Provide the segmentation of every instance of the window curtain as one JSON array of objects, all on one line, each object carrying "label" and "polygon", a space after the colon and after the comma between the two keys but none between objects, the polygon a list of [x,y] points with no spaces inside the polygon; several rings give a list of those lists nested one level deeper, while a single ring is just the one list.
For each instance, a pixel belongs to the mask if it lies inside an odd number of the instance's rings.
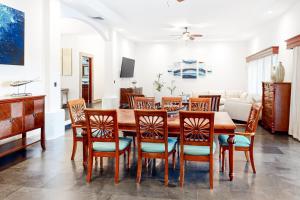
[{"label": "window curtain", "polygon": [[265,57],[264,58],[252,61],[248,63],[248,93],[255,95],[261,95],[262,93],[262,82],[269,81],[271,80],[271,70],[273,65],[277,63],[277,55],[273,55]]},{"label": "window curtain", "polygon": [[300,96],[300,47],[297,47],[293,49],[293,68],[291,98],[290,118],[289,130],[289,134],[293,136],[295,138],[299,140],[300,140],[300,100],[299,102]]}]

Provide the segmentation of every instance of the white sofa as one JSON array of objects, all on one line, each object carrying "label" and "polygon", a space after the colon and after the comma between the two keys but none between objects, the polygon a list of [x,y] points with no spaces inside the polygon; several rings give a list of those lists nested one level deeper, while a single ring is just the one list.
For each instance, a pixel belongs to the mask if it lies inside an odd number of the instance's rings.
[{"label": "white sofa", "polygon": [[230,117],[235,120],[243,121],[247,121],[251,108],[252,104],[261,101],[261,97],[257,96],[249,95],[247,92],[230,90],[208,90],[210,91],[195,92],[194,91],[192,95],[193,97],[197,97],[200,95],[221,95],[220,106],[220,111],[224,111],[229,113]]}]

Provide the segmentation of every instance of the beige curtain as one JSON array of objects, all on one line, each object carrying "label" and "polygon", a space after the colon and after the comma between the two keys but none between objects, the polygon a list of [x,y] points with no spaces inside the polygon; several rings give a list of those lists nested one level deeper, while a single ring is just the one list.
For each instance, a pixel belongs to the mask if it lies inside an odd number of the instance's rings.
[{"label": "beige curtain", "polygon": [[291,101],[290,117],[289,134],[291,135],[295,138],[299,140],[300,140],[300,47],[297,47],[293,49],[293,73],[292,82]]}]

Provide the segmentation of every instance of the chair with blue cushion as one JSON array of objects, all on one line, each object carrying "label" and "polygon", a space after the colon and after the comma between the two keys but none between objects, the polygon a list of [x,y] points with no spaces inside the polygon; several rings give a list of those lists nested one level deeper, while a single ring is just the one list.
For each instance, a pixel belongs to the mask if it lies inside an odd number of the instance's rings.
[{"label": "chair with blue cushion", "polygon": [[88,159],[87,178],[86,176],[87,182],[90,182],[92,175],[93,157],[111,157],[115,158],[115,183],[119,183],[119,157],[127,152],[127,166],[129,169],[130,159],[131,144],[132,140],[129,138],[119,138],[118,126],[117,117],[117,110],[104,110],[86,109],[85,111],[88,140]]},{"label": "chair with blue cushion", "polygon": [[[238,126],[242,126],[246,129],[245,130],[244,132],[236,132],[235,135],[234,139],[235,141],[234,146],[234,150],[237,151],[243,151],[245,154],[247,161],[249,161],[249,153],[250,155],[250,160],[253,173],[256,173],[256,171],[254,163],[254,155],[253,151],[254,147],[254,139],[255,135],[261,110],[262,110],[262,106],[258,104],[253,104],[250,111],[247,123],[244,125],[240,125]],[[218,140],[219,138],[220,150],[220,156],[219,156],[222,161],[222,165],[221,169],[222,173],[224,171],[225,153],[229,148],[228,141],[227,141],[229,136],[227,135],[219,135]]]},{"label": "chair with blue cushion", "polygon": [[77,148],[77,142],[81,142],[83,141],[82,132],[84,127],[86,126],[85,119],[84,109],[86,109],[85,99],[76,99],[75,100],[71,100],[67,102],[71,121],[71,125],[73,132],[73,146],[72,151],[71,160],[74,160]]},{"label": "chair with blue cushion", "polygon": [[184,183],[184,161],[190,161],[209,162],[209,169],[210,189],[214,188],[213,187],[213,155],[215,151],[216,146],[214,142],[214,112],[207,112],[185,111],[180,111],[179,116],[180,114],[180,186],[182,187]]},{"label": "chair with blue cushion", "polygon": [[164,175],[165,182],[165,186],[169,185],[168,184],[168,157],[172,154],[173,162],[173,168],[175,165],[175,158],[176,148],[175,148],[177,140],[172,138],[168,138],[167,117],[167,112],[164,110],[135,110],[135,116],[137,132],[138,155],[137,172],[137,183],[140,183],[141,179],[142,169],[142,158],[149,159],[154,159],[156,158],[165,160],[165,177]]}]

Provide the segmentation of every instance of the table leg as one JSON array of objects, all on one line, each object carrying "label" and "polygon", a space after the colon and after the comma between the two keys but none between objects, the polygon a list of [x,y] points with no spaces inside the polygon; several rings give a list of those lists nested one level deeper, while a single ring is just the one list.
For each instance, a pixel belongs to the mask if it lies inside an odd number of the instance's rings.
[{"label": "table leg", "polygon": [[229,175],[230,181],[232,181],[234,176],[234,172],[233,174],[234,168],[233,170],[234,166],[233,162],[234,152],[234,135],[229,135],[228,140],[227,139],[229,146]]},{"label": "table leg", "polygon": [[87,134],[85,130],[82,131],[83,141],[83,146],[82,144],[83,148],[83,165],[85,169],[87,168],[87,164],[88,152],[88,143]]}]

